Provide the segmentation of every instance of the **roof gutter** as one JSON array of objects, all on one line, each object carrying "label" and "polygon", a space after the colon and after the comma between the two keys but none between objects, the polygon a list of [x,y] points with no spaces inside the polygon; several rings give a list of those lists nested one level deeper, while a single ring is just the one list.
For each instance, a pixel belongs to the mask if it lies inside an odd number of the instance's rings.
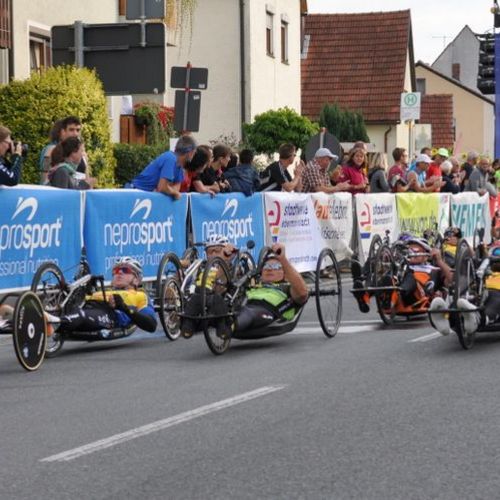
[{"label": "roof gutter", "polygon": [[240,13],[240,88],[241,100],[240,104],[241,124],[241,138],[243,141],[243,134],[244,128],[243,126],[246,121],[246,72],[245,61],[246,57],[245,48],[245,0],[240,0],[239,6],[240,10],[239,15]]}]

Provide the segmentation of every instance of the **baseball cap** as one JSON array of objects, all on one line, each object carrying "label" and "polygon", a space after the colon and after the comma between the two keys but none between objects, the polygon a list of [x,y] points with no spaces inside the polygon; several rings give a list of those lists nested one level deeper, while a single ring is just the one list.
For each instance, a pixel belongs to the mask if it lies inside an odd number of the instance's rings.
[{"label": "baseball cap", "polygon": [[428,155],[424,154],[419,154],[416,158],[415,163],[417,163],[424,162],[428,164],[432,163],[432,161],[430,157]]},{"label": "baseball cap", "polygon": [[439,148],[436,153],[436,154],[441,156],[445,158],[448,158],[449,156],[449,151],[445,148]]},{"label": "baseball cap", "polygon": [[316,158],[327,157],[337,160],[338,158],[339,157],[335,155],[327,148],[320,148],[316,151],[315,156]]}]

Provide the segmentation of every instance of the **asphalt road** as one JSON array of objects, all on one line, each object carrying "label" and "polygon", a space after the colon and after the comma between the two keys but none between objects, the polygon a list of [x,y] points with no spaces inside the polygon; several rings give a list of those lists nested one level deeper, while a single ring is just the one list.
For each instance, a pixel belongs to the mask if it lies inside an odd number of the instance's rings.
[{"label": "asphalt road", "polygon": [[433,335],[427,321],[402,321],[391,328],[383,328],[376,314],[359,315],[350,296],[345,295],[342,330],[330,341],[319,330],[313,310],[308,310],[295,333],[272,339],[242,342],[234,341],[229,352],[216,358],[209,352],[202,336],[170,343],[161,333],[136,335],[128,339],[106,343],[66,343],[59,357],[45,361],[38,372],[26,373],[20,368],[8,339],[0,343],[0,499],[122,499],[127,498],[174,499],[466,499],[499,498],[500,443],[498,394],[500,335],[482,334],[471,351],[462,351],[456,338]]}]

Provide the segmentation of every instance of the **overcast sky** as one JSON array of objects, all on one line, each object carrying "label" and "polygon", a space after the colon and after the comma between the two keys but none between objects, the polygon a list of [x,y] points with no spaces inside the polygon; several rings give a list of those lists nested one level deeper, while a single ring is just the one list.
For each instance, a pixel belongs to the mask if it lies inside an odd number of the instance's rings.
[{"label": "overcast sky", "polygon": [[309,13],[346,13],[400,10],[411,9],[415,59],[431,64],[443,50],[443,36],[446,36],[446,45],[454,38],[467,23],[475,33],[482,33],[492,29],[493,19],[490,9],[493,4],[493,0],[348,0],[308,0],[308,7]]}]

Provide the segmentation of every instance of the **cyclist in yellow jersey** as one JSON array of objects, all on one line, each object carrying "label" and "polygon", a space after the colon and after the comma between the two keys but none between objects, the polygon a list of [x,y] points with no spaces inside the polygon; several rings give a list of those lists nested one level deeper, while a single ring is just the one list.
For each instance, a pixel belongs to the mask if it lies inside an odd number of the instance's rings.
[{"label": "cyclist in yellow jersey", "polygon": [[157,326],[157,322],[153,304],[144,290],[140,287],[142,282],[142,267],[138,261],[130,257],[122,257],[115,264],[112,271],[113,275],[110,289],[106,290],[105,297],[102,291],[98,291],[87,297],[83,306],[78,308],[59,318],[57,330],[78,331],[89,331],[108,330],[116,328],[127,328],[134,325],[149,332],[154,332]]},{"label": "cyclist in yellow jersey", "polygon": [[454,268],[457,248],[458,242],[462,237],[462,231],[457,227],[449,227],[444,231],[443,236],[442,252],[445,263],[450,267]]}]

